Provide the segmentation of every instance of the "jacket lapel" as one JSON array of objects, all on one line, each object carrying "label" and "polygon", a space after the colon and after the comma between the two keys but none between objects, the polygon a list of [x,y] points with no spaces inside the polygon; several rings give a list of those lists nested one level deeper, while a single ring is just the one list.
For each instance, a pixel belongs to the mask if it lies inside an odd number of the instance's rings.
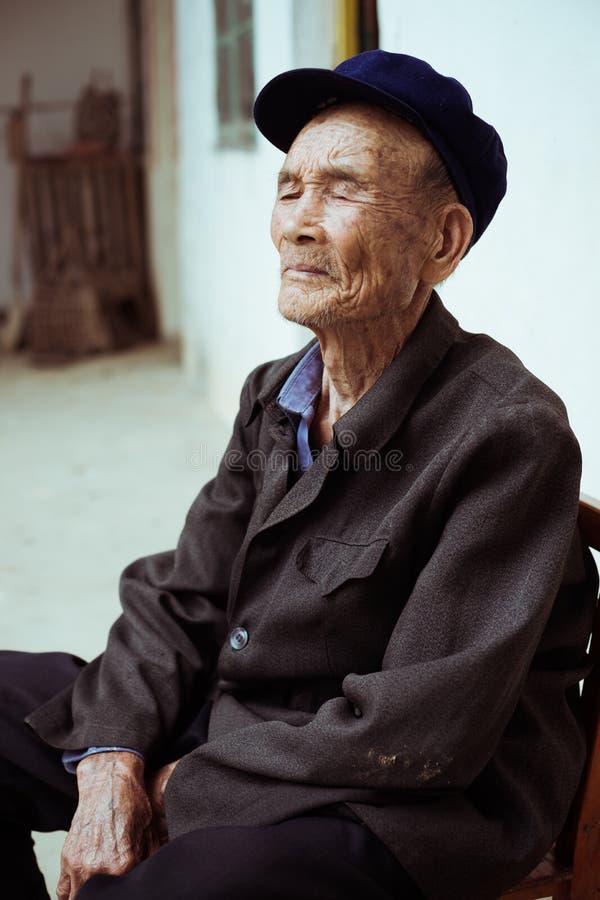
[{"label": "jacket lapel", "polygon": [[247,421],[248,425],[262,408],[269,421],[268,429],[273,442],[269,457],[265,459],[264,479],[244,541],[235,561],[230,582],[229,611],[233,611],[245,561],[252,540],[259,533],[284,522],[309,507],[319,495],[331,469],[352,464],[354,455],[360,451],[379,450],[400,427],[422,387],[438,366],[461,331],[457,323],[434,293],[426,310],[417,327],[401,351],[366,394],[335,424],[333,440],[323,448],[311,467],[288,490],[290,458],[296,447],[296,437],[292,427],[276,401],[281,386],[307,348],[289,358],[285,366],[276,366],[262,390]]},{"label": "jacket lapel", "polygon": [[310,505],[318,496],[332,467],[337,465],[339,455],[337,449],[331,444],[327,444],[310,467],[281,499],[258,530],[262,531],[274,526],[299,513]]},{"label": "jacket lapel", "polygon": [[318,496],[331,469],[350,464],[357,452],[378,451],[400,427],[426,381],[437,368],[461,330],[456,320],[444,307],[435,291],[423,316],[406,344],[376,382],[350,410],[334,424],[334,439],[325,446],[311,467],[287,490],[288,480],[289,454],[295,450],[295,434],[275,401],[284,379],[306,351],[306,347],[292,357],[283,371],[278,367],[278,377],[266,384],[257,401],[271,420],[269,428],[274,444],[266,464],[263,488],[257,499],[257,507],[249,528],[249,538],[290,518],[310,506]]}]

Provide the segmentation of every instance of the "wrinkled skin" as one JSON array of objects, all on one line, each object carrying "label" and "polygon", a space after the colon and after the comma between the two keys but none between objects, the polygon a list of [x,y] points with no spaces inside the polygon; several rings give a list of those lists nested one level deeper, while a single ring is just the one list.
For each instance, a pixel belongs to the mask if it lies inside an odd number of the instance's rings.
[{"label": "wrinkled skin", "polygon": [[125,752],[104,752],[82,759],[77,768],[79,803],[61,854],[61,872],[57,890],[58,900],[72,900],[85,882],[95,874],[103,873],[117,875],[124,874],[160,847],[168,839],[163,800],[165,787],[176,763],[172,763],[152,774],[148,780],[144,781],[144,761],[134,754]]},{"label": "wrinkled skin", "polygon": [[383,327],[382,320],[398,320],[409,306],[419,280],[420,265],[432,239],[428,225],[428,211],[423,209],[413,185],[430,150],[428,144],[411,126],[381,110],[361,104],[347,104],[327,112],[308,123],[292,145],[279,176],[278,193],[272,219],[272,236],[281,258],[280,310],[285,316],[317,328],[367,323]]},{"label": "wrinkled skin", "polygon": [[321,397],[310,437],[320,445],[331,438],[331,425],[363,395],[400,350],[423,313],[434,285],[449,276],[466,250],[473,229],[469,213],[453,194],[452,202],[425,200],[418,178],[434,149],[413,126],[384,110],[361,103],[349,103],[323,111],[303,128],[290,148],[279,177],[277,198],[272,217],[271,235],[281,260],[280,312],[289,319],[312,329],[320,341],[325,367]]}]

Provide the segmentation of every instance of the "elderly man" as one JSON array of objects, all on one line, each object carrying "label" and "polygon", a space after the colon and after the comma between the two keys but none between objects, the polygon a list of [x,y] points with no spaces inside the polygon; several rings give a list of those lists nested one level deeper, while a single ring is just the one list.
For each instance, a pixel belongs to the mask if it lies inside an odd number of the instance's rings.
[{"label": "elderly man", "polygon": [[578,447],[559,399],[492,338],[463,332],[434,292],[487,227],[504,192],[506,163],[495,129],[474,115],[465,88],[413,57],[374,51],[349,59],[334,71],[299,70],[277,77],[261,92],[254,111],[260,130],[287,154],[279,179],[271,233],[281,259],[280,311],[312,330],[317,338],[298,354],[259,367],[246,380],[231,442],[216,476],[193,503],[176,551],[138,560],[125,570],[121,584],[123,614],[111,631],[105,654],[88,665],[68,655],[3,654],[3,897],[47,897],[35,865],[29,830],[71,827],[63,851],[60,900],[303,898],[487,900],[527,873],[550,847],[566,816],[582,769],[584,746],[577,715],[578,688],[597,585],[594,567],[576,529],[580,466]]}]

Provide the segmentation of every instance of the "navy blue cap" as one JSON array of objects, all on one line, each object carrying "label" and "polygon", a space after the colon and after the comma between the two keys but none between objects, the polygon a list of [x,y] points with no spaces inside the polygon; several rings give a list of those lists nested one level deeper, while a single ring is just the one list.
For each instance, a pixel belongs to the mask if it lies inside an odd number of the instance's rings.
[{"label": "navy blue cap", "polygon": [[506,160],[501,139],[493,127],[474,114],[470,95],[456,79],[439,74],[426,62],[408,55],[372,49],[344,61],[334,69],[305,68],[288,71],[273,78],[260,92],[254,105],[254,117],[259,130],[274,145],[286,153],[304,125],[322,110],[335,103],[362,101],[382,107],[408,121],[428,139],[443,160],[461,201],[470,210],[474,226],[472,245],[477,241],[490,222],[506,190]]}]

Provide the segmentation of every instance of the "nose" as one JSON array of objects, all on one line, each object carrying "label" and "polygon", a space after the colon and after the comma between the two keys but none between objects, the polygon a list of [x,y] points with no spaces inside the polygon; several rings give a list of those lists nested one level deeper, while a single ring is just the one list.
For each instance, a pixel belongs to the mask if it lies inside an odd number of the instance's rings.
[{"label": "nose", "polygon": [[282,219],[282,231],[284,238],[293,243],[298,244],[321,240],[323,232],[321,209],[321,205],[311,191],[307,190],[284,210],[284,215]]}]

